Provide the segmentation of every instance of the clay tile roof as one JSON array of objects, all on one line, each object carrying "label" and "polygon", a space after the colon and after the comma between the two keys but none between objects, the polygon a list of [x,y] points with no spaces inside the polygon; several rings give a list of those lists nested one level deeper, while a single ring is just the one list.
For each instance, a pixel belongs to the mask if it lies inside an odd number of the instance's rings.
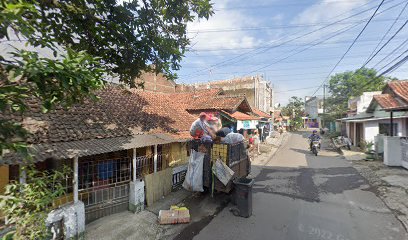
[{"label": "clay tile roof", "polygon": [[240,121],[247,120],[259,120],[259,117],[252,116],[238,111],[237,111],[232,114],[230,114],[230,116],[238,120],[242,120]]},{"label": "clay tile roof", "polygon": [[232,97],[228,96],[210,97],[204,96],[202,97],[198,97],[193,99],[187,107],[188,110],[200,110],[205,109],[224,110],[233,111],[246,99],[243,97]]},{"label": "clay tile roof", "polygon": [[374,98],[377,102],[383,109],[394,108],[400,107],[402,105],[390,94],[382,94],[380,95],[375,95]]},{"label": "clay tile roof", "polygon": [[272,117],[268,114],[258,109],[259,108],[252,107],[253,113],[254,113],[259,116],[263,118],[270,118]]},{"label": "clay tile roof", "polygon": [[395,94],[408,103],[408,80],[399,80],[397,81],[393,81],[388,83],[388,85]]},{"label": "clay tile roof", "polygon": [[64,109],[59,107],[47,113],[41,113],[39,102],[33,99],[28,102],[29,108],[27,112],[22,116],[16,116],[0,113],[0,119],[12,119],[22,122],[23,126],[30,132],[27,143],[31,144],[64,142],[122,137],[150,133],[168,133],[172,134],[182,131],[188,131],[191,124],[196,118],[181,107],[179,103],[173,101],[169,95],[158,93],[145,92],[125,89],[117,86],[109,86],[95,93],[100,99],[97,101],[86,100],[84,103],[75,105],[68,109]]}]

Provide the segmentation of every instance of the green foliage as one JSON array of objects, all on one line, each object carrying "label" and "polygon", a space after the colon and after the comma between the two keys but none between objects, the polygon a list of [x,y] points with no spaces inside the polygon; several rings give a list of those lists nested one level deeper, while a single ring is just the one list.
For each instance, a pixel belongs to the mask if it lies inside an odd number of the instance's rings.
[{"label": "green foliage", "polygon": [[381,90],[385,85],[387,78],[383,77],[377,77],[377,73],[375,69],[362,68],[355,71],[348,71],[343,73],[339,73],[331,77],[329,83],[328,88],[330,95],[326,101],[326,112],[330,113],[331,115],[335,116],[334,119],[342,117],[346,113],[348,106],[348,101],[350,98],[360,96],[363,92],[372,91],[377,91]]},{"label": "green foliage", "polygon": [[296,128],[302,128],[303,126],[303,122],[302,118],[304,114],[304,104],[303,99],[295,96],[293,96],[289,99],[289,103],[286,106],[282,107],[282,114],[285,116],[289,116],[291,120],[291,125],[295,127]]},{"label": "green foliage", "polygon": [[58,1],[28,0],[1,0],[0,9],[0,38],[10,38],[10,33],[16,32],[31,45],[35,47],[41,47],[50,49],[56,57],[60,47],[68,47],[75,51],[85,51],[93,57],[98,57],[107,72],[118,76],[120,80],[128,84],[134,84],[132,80],[144,70],[152,70],[165,73],[169,78],[174,78],[173,70],[178,70],[180,61],[189,43],[186,32],[187,23],[199,18],[208,18],[213,14],[210,0],[161,0],[141,1],[135,0],[127,1],[105,0],[76,0]]},{"label": "green foliage", "polygon": [[[39,57],[38,53],[22,50],[17,50],[13,53],[15,58],[14,63],[0,67],[1,78],[0,89],[0,111],[6,113],[20,114],[28,108],[29,99],[35,97],[42,103],[42,111],[46,112],[50,110],[57,104],[61,106],[68,107],[75,103],[82,101],[86,98],[95,98],[93,91],[103,86],[103,69],[97,60],[85,52],[76,52],[68,49],[66,54],[62,55],[61,59],[55,60]],[[7,149],[27,155],[27,150],[24,143],[24,139],[27,133],[20,123],[7,119],[0,119],[0,155]]]},{"label": "green foliage", "polygon": [[[41,101],[43,110],[45,113],[57,105],[68,107],[87,98],[95,98],[93,91],[103,87],[103,77],[115,78],[132,87],[137,87],[132,80],[143,71],[164,72],[170,79],[177,76],[172,72],[179,69],[179,64],[189,43],[186,32],[187,24],[195,19],[208,18],[213,14],[211,0],[161,0],[143,1],[134,0],[121,2],[114,0],[78,0],[58,1],[28,0],[0,0],[0,41],[4,43],[18,39],[26,43],[27,49],[33,48],[37,51],[15,49],[10,53],[0,52],[0,112],[24,113],[28,99],[34,97]],[[5,119],[0,116],[0,157],[6,149],[23,153],[27,152],[22,140],[26,134],[22,126],[9,119]],[[37,54],[40,48],[44,56]],[[53,57],[44,57],[52,53]]]},{"label": "green foliage", "polygon": [[11,184],[7,185],[4,196],[0,196],[0,208],[7,216],[8,220],[8,224],[16,226],[15,227],[14,239],[46,239],[49,234],[47,230],[46,222],[47,214],[56,206],[53,206],[55,199],[65,194],[67,175],[72,174],[70,169],[66,167],[61,171],[54,171],[50,172],[46,171],[38,171],[33,167],[35,166],[25,167],[27,178],[27,183],[12,182]]}]

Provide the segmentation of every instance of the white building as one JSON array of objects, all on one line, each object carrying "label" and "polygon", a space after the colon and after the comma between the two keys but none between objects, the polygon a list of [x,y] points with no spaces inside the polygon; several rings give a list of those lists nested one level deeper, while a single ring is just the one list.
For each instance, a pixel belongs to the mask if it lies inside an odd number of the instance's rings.
[{"label": "white building", "polygon": [[305,124],[309,127],[315,127],[313,128],[320,127],[321,125],[321,119],[319,115],[324,113],[323,112],[323,101],[324,100],[319,97],[315,96],[316,97],[307,97],[309,96],[305,97],[305,113],[307,117],[305,120]]},{"label": "white building", "polygon": [[[356,100],[351,100],[350,105],[355,108],[350,109],[351,116],[341,119],[342,122],[346,124],[346,134],[352,141],[354,146],[359,146],[361,141],[372,142],[374,143],[376,136],[380,134],[387,136],[407,136],[408,130],[408,112],[402,111],[394,112],[392,115],[388,110],[396,107],[408,105],[408,81],[392,81],[385,87],[381,94],[375,95],[376,92],[364,94]],[[352,114],[354,110],[356,114]],[[368,102],[369,98],[372,101]]]}]

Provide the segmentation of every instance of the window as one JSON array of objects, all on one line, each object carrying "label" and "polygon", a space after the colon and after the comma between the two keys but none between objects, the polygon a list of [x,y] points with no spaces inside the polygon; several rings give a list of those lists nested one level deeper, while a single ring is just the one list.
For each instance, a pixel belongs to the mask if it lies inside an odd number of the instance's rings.
[{"label": "window", "polygon": [[[385,134],[383,135],[389,136],[391,135],[390,128],[391,124],[389,123],[379,123],[379,133],[381,134]],[[393,134],[394,136],[397,135],[398,129],[398,125],[397,123],[393,123]]]}]

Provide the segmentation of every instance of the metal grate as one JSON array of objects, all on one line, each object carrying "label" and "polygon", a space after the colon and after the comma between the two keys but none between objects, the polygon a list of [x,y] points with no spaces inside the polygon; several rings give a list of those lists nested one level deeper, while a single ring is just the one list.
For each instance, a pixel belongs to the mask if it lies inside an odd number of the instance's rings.
[{"label": "metal grate", "polygon": [[147,175],[154,172],[154,159],[153,155],[148,155],[144,156],[136,157],[136,176],[138,179],[144,177],[142,176]]},{"label": "metal grate", "polygon": [[92,159],[80,160],[78,168],[79,173],[79,190],[86,189],[100,188],[114,184],[129,182],[131,179],[131,162],[129,157],[124,157],[120,158],[100,159]]},{"label": "metal grate", "polygon": [[173,185],[172,186],[173,190],[177,190],[177,189],[181,188],[186,176],[187,170],[182,171],[175,174],[173,174],[173,178],[172,181]]}]

